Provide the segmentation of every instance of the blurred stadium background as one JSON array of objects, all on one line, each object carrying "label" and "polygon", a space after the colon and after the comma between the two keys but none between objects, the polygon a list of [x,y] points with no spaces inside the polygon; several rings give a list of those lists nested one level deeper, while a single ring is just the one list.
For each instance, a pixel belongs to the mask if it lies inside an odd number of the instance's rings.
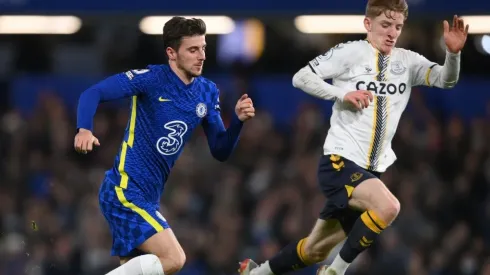
[{"label": "blurred stadium background", "polygon": [[[188,261],[181,275],[235,275],[239,259],[250,257],[260,261],[270,257],[289,241],[303,237],[309,232],[325,200],[316,184],[316,167],[328,126],[331,104],[311,98],[291,86],[292,75],[314,57],[341,41],[363,39],[362,20],[344,15],[362,15],[366,1],[351,0],[333,1],[307,0],[290,2],[277,0],[213,1],[92,0],[78,1],[43,0],[0,0],[0,7],[0,217],[0,275],[102,275],[118,265],[118,260],[110,257],[111,240],[105,221],[99,212],[97,194],[104,171],[110,167],[120,144],[128,114],[127,101],[102,104],[98,110],[94,131],[103,145],[90,155],[79,156],[72,150],[77,100],[80,93],[95,82],[114,73],[165,61],[159,34],[166,19],[152,16],[205,16],[209,32],[205,75],[220,85],[223,116],[227,122],[240,93],[249,93],[258,108],[258,116],[245,125],[240,143],[232,159],[224,164],[211,159],[203,133],[198,131],[184,152],[172,174],[162,201],[162,211],[184,246]],[[410,16],[398,46],[414,50],[435,61],[443,62],[442,21],[455,15],[466,16],[472,32],[463,54],[461,83],[451,91],[423,88],[415,89],[394,141],[394,148],[400,160],[382,178],[402,202],[402,211],[394,225],[383,234],[379,243],[356,261],[348,274],[427,275],[490,275],[490,127],[490,2],[474,0],[409,0]],[[335,15],[343,17],[301,17],[305,15]],[[316,274],[313,267],[297,274]]]}]

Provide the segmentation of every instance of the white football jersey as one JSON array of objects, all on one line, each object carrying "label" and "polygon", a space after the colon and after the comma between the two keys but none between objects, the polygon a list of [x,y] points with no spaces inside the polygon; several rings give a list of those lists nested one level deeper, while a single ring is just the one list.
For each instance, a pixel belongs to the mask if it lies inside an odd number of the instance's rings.
[{"label": "white football jersey", "polygon": [[331,119],[331,126],[328,132],[324,146],[324,154],[336,154],[344,157],[352,161],[361,167],[374,171],[383,172],[396,160],[396,156],[392,149],[391,144],[402,114],[408,103],[412,87],[419,85],[432,85],[431,81],[435,81],[438,76],[430,72],[437,64],[414,52],[398,48],[394,48],[389,56],[384,56],[378,51],[366,40],[360,40],[337,45],[308,63],[312,71],[323,79],[332,79],[332,84],[347,91],[368,90],[372,92],[374,99],[369,106],[361,111],[356,111],[339,100],[334,103]]}]

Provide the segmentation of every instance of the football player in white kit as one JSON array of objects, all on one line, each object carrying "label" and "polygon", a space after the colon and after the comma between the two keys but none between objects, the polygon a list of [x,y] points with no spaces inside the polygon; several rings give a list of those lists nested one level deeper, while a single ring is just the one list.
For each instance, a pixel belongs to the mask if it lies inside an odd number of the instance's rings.
[{"label": "football player in white kit", "polygon": [[[318,275],[340,275],[345,273],[350,263],[363,251],[370,247],[381,232],[389,226],[399,213],[400,203],[380,179],[380,175],[395,161],[396,157],[391,147],[391,142],[402,114],[408,102],[412,87],[421,85],[432,86],[447,89],[454,87],[458,80],[460,68],[460,55],[466,41],[468,29],[461,18],[454,16],[451,26],[448,21],[443,22],[445,43],[447,48],[445,63],[441,66],[412,51],[394,47],[408,15],[408,7],[405,0],[368,0],[364,25],[367,31],[367,39],[337,45],[324,54],[317,57],[293,76],[293,85],[311,95],[327,100],[335,101],[331,118],[331,124],[324,146],[324,153],[320,161],[318,176],[320,186],[327,200],[318,220],[308,237],[287,245],[275,256],[259,266],[250,259],[240,262],[240,275],[281,275],[325,260],[332,248],[347,237],[346,241],[331,265],[319,267]],[[332,79],[332,85],[325,83],[325,79]]]}]

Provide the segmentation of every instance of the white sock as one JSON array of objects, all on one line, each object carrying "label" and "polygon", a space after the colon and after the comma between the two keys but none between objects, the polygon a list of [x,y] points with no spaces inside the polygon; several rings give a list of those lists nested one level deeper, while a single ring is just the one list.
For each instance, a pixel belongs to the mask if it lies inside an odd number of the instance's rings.
[{"label": "white sock", "polygon": [[335,257],[335,258],[330,267],[331,268],[336,271],[338,275],[342,275],[346,273],[348,266],[349,268],[350,263],[348,263],[341,258],[339,254]]},{"label": "white sock", "polygon": [[257,268],[251,270],[250,275],[275,275],[272,271],[269,264],[269,261],[267,261],[265,262],[257,267]]},{"label": "white sock", "polygon": [[159,259],[156,255],[150,254],[139,256],[134,258],[110,272],[105,275],[164,275],[163,267]]}]

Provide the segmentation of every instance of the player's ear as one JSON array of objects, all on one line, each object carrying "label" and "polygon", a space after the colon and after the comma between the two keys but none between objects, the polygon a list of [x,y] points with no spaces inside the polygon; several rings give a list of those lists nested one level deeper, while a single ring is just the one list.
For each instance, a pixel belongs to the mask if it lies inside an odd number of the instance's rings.
[{"label": "player's ear", "polygon": [[365,17],[364,19],[364,23],[365,29],[368,31],[366,32],[370,32],[372,27],[372,23],[370,18],[369,17]]},{"label": "player's ear", "polygon": [[177,54],[175,50],[171,47],[167,47],[166,50],[167,55],[169,60],[176,60],[177,58]]}]

